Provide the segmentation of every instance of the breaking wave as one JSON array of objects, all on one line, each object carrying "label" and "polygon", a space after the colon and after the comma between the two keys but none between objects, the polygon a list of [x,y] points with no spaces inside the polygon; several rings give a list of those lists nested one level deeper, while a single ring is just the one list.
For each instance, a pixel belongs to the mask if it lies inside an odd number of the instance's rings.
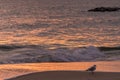
[{"label": "breaking wave", "polygon": [[1,45],[0,48],[0,64],[18,63],[24,63],[41,62],[70,62],[87,61],[96,61],[105,60],[103,61],[108,60],[120,60],[120,54],[119,56],[120,51],[120,47],[97,47],[91,46],[87,47],[73,48],[60,48],[52,49],[46,48],[42,46],[32,45],[21,46],[9,45]]},{"label": "breaking wave", "polygon": [[[41,47],[34,48],[32,48],[36,46],[29,46],[25,47],[27,46],[20,47],[16,46],[17,47],[13,46],[15,47],[9,46],[2,46],[2,47],[2,48],[0,47],[0,49],[5,48],[4,49],[5,50],[0,52],[2,53],[1,54],[7,51],[5,51],[7,49],[7,50],[9,49],[8,55],[7,53],[0,61],[1,64],[8,63],[24,63],[39,62],[68,62],[83,61],[94,61],[100,59],[102,57],[104,57],[104,53],[99,50],[98,48],[91,46],[84,48],[77,48],[71,49],[65,48],[51,49],[39,48]],[[11,52],[10,50],[11,48]]]}]

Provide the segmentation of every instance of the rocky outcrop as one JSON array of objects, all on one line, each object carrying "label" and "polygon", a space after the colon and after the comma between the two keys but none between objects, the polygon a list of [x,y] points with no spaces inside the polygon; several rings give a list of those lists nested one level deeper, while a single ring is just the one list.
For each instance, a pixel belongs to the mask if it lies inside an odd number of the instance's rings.
[{"label": "rocky outcrop", "polygon": [[119,11],[120,9],[119,7],[99,7],[92,9],[88,10],[88,12],[110,12]]}]

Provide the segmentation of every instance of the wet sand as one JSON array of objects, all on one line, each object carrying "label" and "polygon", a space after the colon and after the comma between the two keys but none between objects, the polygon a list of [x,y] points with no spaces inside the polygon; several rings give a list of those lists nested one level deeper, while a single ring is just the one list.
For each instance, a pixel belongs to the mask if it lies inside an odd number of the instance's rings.
[{"label": "wet sand", "polygon": [[15,78],[7,79],[8,80],[120,80],[120,72],[117,73],[113,72],[95,72],[93,75],[91,72],[81,71],[49,71],[47,72],[41,72],[33,73],[21,76]]},{"label": "wet sand", "polygon": [[[40,72],[49,71],[72,71],[74,72],[79,71],[79,73],[80,75],[82,70],[83,71],[82,73],[84,73],[85,70],[89,67],[95,64],[97,65],[97,69],[96,72],[113,72],[117,73],[115,72],[120,72],[120,61],[98,61],[100,62],[96,61],[98,62],[71,62],[55,63],[32,63],[16,64],[1,64],[0,67],[0,80],[2,80],[12,78],[18,76],[27,74],[32,73]],[[41,73],[40,74],[41,76]]]}]

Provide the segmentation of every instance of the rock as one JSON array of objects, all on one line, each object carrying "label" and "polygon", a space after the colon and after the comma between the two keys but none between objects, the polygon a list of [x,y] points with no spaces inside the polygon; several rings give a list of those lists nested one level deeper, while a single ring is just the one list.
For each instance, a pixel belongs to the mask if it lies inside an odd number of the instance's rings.
[{"label": "rock", "polygon": [[119,11],[120,9],[119,7],[99,7],[92,9],[88,10],[88,12],[110,12]]}]

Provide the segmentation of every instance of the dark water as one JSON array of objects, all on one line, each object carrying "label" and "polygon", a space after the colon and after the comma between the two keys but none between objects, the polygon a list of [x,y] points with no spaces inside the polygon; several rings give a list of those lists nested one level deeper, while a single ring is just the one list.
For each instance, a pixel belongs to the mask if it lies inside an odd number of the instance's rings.
[{"label": "dark water", "polygon": [[120,46],[120,12],[110,12],[101,13],[87,12],[87,10],[93,8],[101,6],[120,7],[120,1],[118,0],[109,0],[111,1],[105,0],[100,1],[98,0],[91,0],[93,1],[87,0],[83,1],[79,0],[66,0],[68,1],[60,0],[11,0],[0,0],[0,44],[3,45],[40,45],[42,46],[51,48],[56,47],[77,47],[93,45],[94,46]]}]

